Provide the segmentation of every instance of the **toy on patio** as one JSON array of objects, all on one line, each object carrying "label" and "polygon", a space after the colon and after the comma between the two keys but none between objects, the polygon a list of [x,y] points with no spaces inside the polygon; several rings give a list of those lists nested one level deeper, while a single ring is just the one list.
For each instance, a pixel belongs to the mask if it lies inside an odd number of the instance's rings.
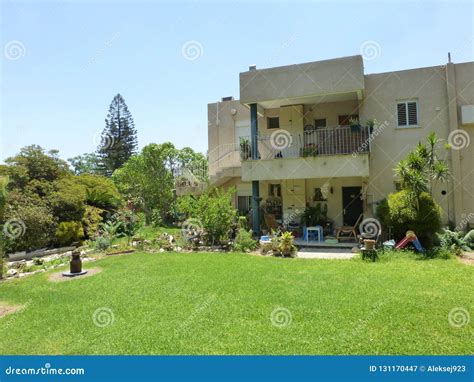
[{"label": "toy on patio", "polygon": [[419,253],[425,251],[424,247],[421,244],[416,235],[414,231],[410,230],[406,232],[406,236],[396,244],[395,249],[401,249],[405,247],[409,244],[411,243]]}]

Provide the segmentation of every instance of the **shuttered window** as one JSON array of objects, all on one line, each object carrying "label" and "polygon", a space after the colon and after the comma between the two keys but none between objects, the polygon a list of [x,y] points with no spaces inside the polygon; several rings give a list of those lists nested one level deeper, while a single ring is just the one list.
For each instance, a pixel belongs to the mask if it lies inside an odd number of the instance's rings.
[{"label": "shuttered window", "polygon": [[402,102],[397,102],[397,111],[398,127],[409,127],[418,126],[419,123],[418,118],[418,106],[417,101],[406,101]]}]

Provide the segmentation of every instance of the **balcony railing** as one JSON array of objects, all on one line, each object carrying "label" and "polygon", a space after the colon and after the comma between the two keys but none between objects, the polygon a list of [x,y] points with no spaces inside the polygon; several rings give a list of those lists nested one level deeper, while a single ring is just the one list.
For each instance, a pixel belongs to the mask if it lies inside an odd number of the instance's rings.
[{"label": "balcony railing", "polygon": [[[271,135],[265,136],[258,136],[257,140],[258,144],[258,159],[294,158],[297,157],[313,157],[331,155],[358,154],[370,151],[370,135],[369,128],[364,125],[358,128],[350,127],[345,127],[323,128],[310,131],[306,131],[299,134],[291,134],[284,130],[275,130]],[[251,141],[250,137],[242,137],[240,141],[240,154],[242,160],[250,160],[252,157]]]}]

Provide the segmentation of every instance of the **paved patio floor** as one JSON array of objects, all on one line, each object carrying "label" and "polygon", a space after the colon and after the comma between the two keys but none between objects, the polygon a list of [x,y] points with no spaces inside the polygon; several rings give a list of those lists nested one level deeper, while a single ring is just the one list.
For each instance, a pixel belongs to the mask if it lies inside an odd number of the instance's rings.
[{"label": "paved patio floor", "polygon": [[344,260],[351,259],[359,254],[351,252],[351,249],[319,248],[301,248],[297,254],[297,258],[316,259],[346,259]]}]

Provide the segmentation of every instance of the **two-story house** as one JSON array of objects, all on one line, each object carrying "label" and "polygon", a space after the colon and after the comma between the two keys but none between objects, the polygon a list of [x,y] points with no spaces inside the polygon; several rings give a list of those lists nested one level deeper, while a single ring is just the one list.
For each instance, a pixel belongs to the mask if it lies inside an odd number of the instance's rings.
[{"label": "two-story house", "polygon": [[[435,185],[433,195],[442,208],[445,222],[451,221],[457,224],[470,218],[474,223],[474,62],[444,65],[376,74],[365,74],[361,55],[265,69],[252,68],[240,74],[240,100],[229,97],[208,105],[208,153],[211,181],[216,187],[236,187],[235,206],[243,213],[253,208],[254,222],[259,220],[257,205],[264,203],[282,221],[296,219],[308,205],[323,205],[335,226],[354,224],[362,212],[366,217],[373,216],[378,202],[397,189],[398,184],[393,169],[400,160],[432,131],[451,145],[451,149],[439,152],[448,159],[452,177],[449,183]],[[257,222],[253,229],[258,231]]]}]

